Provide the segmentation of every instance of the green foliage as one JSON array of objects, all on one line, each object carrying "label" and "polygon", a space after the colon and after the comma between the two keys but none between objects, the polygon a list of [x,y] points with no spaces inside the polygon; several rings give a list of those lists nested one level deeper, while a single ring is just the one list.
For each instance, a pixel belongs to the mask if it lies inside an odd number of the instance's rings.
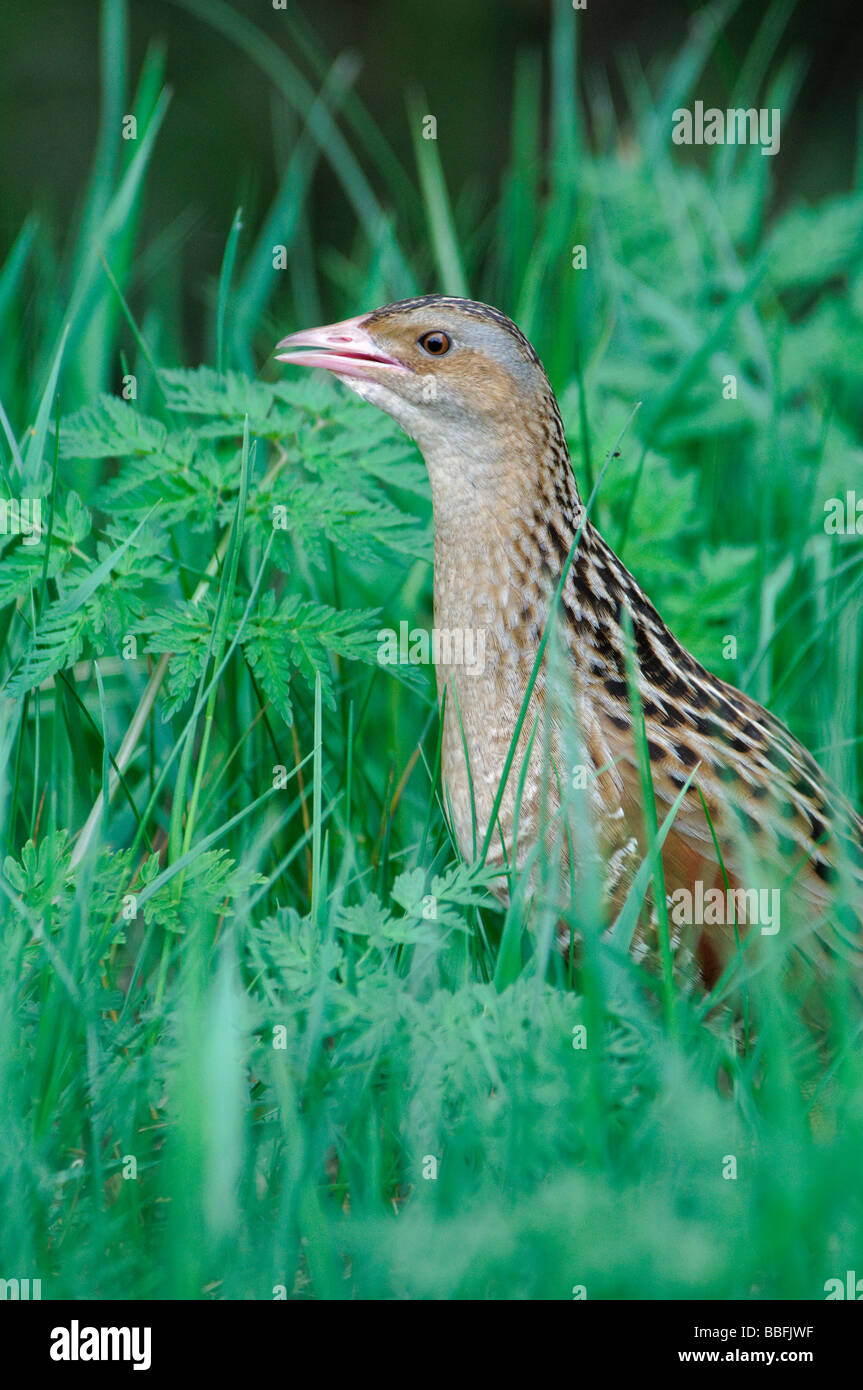
[{"label": "green foliage", "polygon": [[244,649],[251,668],[285,723],[291,724],[290,684],[293,676],[299,673],[313,691],[316,673],[321,677],[324,699],[333,709],[337,703],[327,664],[327,653],[337,653],[347,659],[376,663],[378,648],[373,636],[374,612],[343,612],[313,603],[303,603],[296,594],[287,595],[277,604],[271,590],[263,598],[250,622]]},{"label": "green foliage", "polygon": [[[259,441],[272,443],[278,455],[249,511],[251,542],[265,548],[271,538],[286,571],[294,566],[299,542],[313,563],[323,564],[327,539],[368,560],[387,548],[425,553],[424,533],[390,501],[380,480],[386,465],[377,459],[361,407],[346,406],[333,395],[249,382],[233,373],[223,380],[204,367],[198,371],[165,371],[166,405],[174,412],[195,417],[196,427],[172,428],[105,394],[61,423],[59,435],[60,460],[117,459],[118,469],[96,492],[97,512],[108,518],[105,537],[126,536],[116,551],[97,539],[83,568],[80,544],[90,533],[91,517],[74,492],[68,492],[48,542],[14,548],[4,569],[0,597],[18,601],[21,616],[39,590],[43,568],[61,596],[46,609],[24,655],[18,655],[14,641],[6,648],[11,670],[5,693],[19,697],[77,661],[87,640],[88,655],[103,655],[125,630],[146,636],[146,651],[172,654],[164,719],[169,720],[184,703],[206,666],[215,602],[213,594],[187,596],[168,555],[178,556],[181,575],[196,575],[189,534],[212,535],[233,517],[239,485],[238,445],[247,416],[257,427]],[[260,598],[245,629],[243,650],[265,693],[287,724],[291,723],[290,685],[300,676],[311,688],[320,672],[328,705],[336,703],[328,663],[332,652],[346,659],[376,663],[374,610],[340,611],[305,596],[306,586],[278,597],[272,588]],[[338,472],[321,480],[326,439],[335,433],[335,422],[326,420],[329,406],[338,420]],[[124,565],[119,564],[136,520],[142,529]],[[229,640],[238,630],[244,605],[238,599],[229,626]],[[400,457],[407,449],[388,446],[398,482]],[[296,420],[303,408],[310,417],[311,429]],[[80,597],[70,608],[70,593]]]},{"label": "green foliage", "polygon": [[[825,1280],[860,1264],[860,1003],[839,971],[826,1009],[831,1081],[813,1093],[804,1083],[803,985],[791,989],[776,963],[748,979],[762,1022],[754,1050],[739,1048],[730,1012],[684,995],[667,1030],[654,976],[594,936],[587,889],[572,910],[590,950],[575,980],[543,940],[542,894],[521,893],[503,924],[487,869],[459,862],[447,830],[435,774],[439,731],[430,671],[378,667],[377,632],[386,625],[432,623],[429,506],[423,461],[385,417],[317,374],[274,380],[254,366],[320,300],[332,318],[418,289],[462,285],[513,314],[536,343],[558,391],[583,492],[639,399],[644,403],[602,479],[594,516],[678,634],[705,663],[785,716],[854,799],[863,783],[860,537],[824,534],[824,502],[860,485],[863,283],[859,192],[809,207],[774,200],[771,163],[750,147],[687,159],[669,146],[670,109],[692,99],[718,37],[706,23],[648,84],[633,58],[620,66],[626,109],[615,119],[601,73],[581,106],[571,6],[556,1],[545,92],[538,54],[517,62],[509,166],[497,193],[447,188],[447,149],[416,140],[416,181],[351,92],[351,61],[332,66],[293,7],[279,16],[291,40],[284,48],[220,0],[176,0],[257,66],[305,125],[249,240],[235,221],[218,286],[191,286],[208,308],[205,367],[167,367],[195,359],[179,331],[178,280],[166,267],[187,223],[140,247],[140,204],[165,110],[160,52],[149,53],[134,98],[125,85],[126,5],[104,4],[102,130],[80,225],[64,248],[35,213],[0,266],[0,497],[40,499],[40,538],[0,534],[0,1272],[43,1278],[45,1297],[303,1297],[566,1297],[581,1283],[591,1297],[821,1298]],[[314,167],[328,161],[354,218],[351,258],[314,245]],[[750,61],[791,117],[794,74],[773,64],[777,25],[764,25]],[[126,149],[115,134],[123,111],[138,113],[141,139]],[[290,248],[290,276],[271,269],[275,230]],[[572,269],[572,245],[588,246],[587,270]],[[738,1157],[738,1181],[721,1178],[726,1155]],[[646,871],[626,922],[642,908]]]}]

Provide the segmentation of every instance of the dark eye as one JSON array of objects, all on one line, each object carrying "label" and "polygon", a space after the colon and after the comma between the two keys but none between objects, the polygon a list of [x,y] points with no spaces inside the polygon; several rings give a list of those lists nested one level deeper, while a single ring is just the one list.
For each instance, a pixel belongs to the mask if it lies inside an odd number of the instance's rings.
[{"label": "dark eye", "polygon": [[418,341],[420,346],[431,355],[440,356],[448,352],[451,346],[451,340],[447,334],[441,331],[433,331],[423,335]]}]

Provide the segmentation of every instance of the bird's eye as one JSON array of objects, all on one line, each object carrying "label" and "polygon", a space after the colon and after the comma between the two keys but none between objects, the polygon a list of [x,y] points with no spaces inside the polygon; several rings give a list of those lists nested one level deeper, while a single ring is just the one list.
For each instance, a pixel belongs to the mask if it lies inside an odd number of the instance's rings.
[{"label": "bird's eye", "polygon": [[418,340],[420,346],[429,354],[435,356],[442,356],[451,349],[451,340],[447,334],[441,331],[433,331],[425,334]]}]

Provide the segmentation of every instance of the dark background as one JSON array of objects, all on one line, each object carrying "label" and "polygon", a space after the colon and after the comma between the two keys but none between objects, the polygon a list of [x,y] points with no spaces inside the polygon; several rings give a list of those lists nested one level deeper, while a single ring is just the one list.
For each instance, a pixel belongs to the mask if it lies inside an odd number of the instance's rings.
[{"label": "dark background", "polygon": [[[416,84],[439,120],[447,179],[456,191],[472,180],[490,191],[507,152],[513,64],[520,47],[544,48],[548,31],[550,0],[287,0],[312,28],[329,58],[353,49],[363,60],[356,90],[411,173],[413,168],[405,95]],[[199,270],[217,272],[233,210],[241,201],[254,217],[274,192],[281,161],[275,148],[271,88],[258,69],[206,23],[170,0],[132,0],[130,76],[134,84],[148,44],[163,42],[173,99],[148,178],[146,227],[157,231],[184,209],[195,209]],[[51,225],[63,227],[73,218],[91,166],[98,121],[98,6],[96,0],[42,0],[22,5],[3,0],[0,11],[0,251],[6,251],[30,208],[42,209]],[[778,188],[814,200],[854,184],[852,128],[861,120],[860,79],[863,12],[858,0],[823,0],[795,5],[778,53],[803,50],[807,56],[804,84],[777,158]],[[614,91],[620,93],[619,61],[634,51],[649,77],[656,55],[675,52],[701,5],[685,0],[664,0],[659,4],[590,0],[581,22],[583,71],[604,66]],[[726,26],[721,58],[703,84],[704,95],[721,104],[768,6],[744,0]],[[349,214],[328,166],[321,164],[316,175],[317,236],[338,246],[349,233]],[[233,7],[290,47],[283,15],[267,0],[230,0]]]}]

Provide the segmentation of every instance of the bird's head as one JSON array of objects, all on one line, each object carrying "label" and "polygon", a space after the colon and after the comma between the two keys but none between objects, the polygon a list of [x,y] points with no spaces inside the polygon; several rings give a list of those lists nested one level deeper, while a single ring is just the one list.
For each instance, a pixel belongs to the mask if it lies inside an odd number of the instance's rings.
[{"label": "bird's head", "polygon": [[398,302],[342,322],[293,334],[280,342],[275,352],[279,361],[329,369],[359,395],[388,413],[418,442],[431,468],[433,457],[441,451],[467,459],[488,456],[491,425],[504,432],[522,427],[531,403],[551,392],[542,365],[527,339],[507,317],[494,308],[468,299],[432,295]]}]

